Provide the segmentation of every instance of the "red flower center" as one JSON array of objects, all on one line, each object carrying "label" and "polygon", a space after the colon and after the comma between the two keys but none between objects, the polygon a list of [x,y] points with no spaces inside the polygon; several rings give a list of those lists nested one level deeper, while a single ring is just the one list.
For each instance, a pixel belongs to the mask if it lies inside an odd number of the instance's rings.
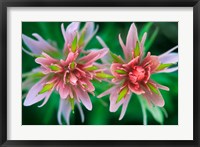
[{"label": "red flower center", "polygon": [[145,77],[146,72],[144,68],[140,66],[135,66],[133,67],[131,72],[129,72],[129,79],[130,79],[132,83],[134,83],[142,81]]}]

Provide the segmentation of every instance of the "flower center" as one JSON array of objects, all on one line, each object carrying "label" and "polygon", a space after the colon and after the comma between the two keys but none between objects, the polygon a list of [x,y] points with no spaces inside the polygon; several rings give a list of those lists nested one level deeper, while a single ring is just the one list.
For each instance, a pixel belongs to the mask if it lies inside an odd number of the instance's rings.
[{"label": "flower center", "polygon": [[141,81],[145,78],[145,74],[146,72],[144,68],[140,66],[134,66],[131,72],[129,72],[129,77],[132,83],[135,83]]}]

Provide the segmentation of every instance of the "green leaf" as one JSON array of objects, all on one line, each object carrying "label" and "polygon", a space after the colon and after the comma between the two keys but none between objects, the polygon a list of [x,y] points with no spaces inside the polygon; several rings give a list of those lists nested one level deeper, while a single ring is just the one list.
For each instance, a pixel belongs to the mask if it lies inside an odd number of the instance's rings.
[{"label": "green leaf", "polygon": [[99,78],[106,78],[111,79],[115,77],[109,74],[107,74],[103,72],[98,72],[100,73],[96,73],[96,77]]},{"label": "green leaf", "polygon": [[128,87],[127,86],[123,88],[120,92],[117,99],[116,103],[117,103],[122,100],[122,97],[123,99],[126,95],[128,91]]},{"label": "green leaf", "polygon": [[147,103],[143,100],[144,99],[139,96],[137,96],[141,106],[143,117],[143,125],[147,125],[147,118],[146,107],[145,103]]},{"label": "green leaf", "polygon": [[140,48],[138,40],[136,43],[136,46],[134,50],[134,56],[135,58],[140,55]]},{"label": "green leaf", "polygon": [[143,122],[147,124],[147,116],[145,109],[146,110],[148,110],[153,117],[158,123],[163,124],[164,122],[164,114],[162,110],[162,108],[155,106],[150,106],[146,100],[140,96],[138,96],[138,98],[141,104],[141,106],[142,108],[143,106],[142,111],[145,111],[145,113],[143,113],[143,119],[146,119],[146,120],[144,120],[142,121],[146,121],[146,122]]},{"label": "green leaf", "polygon": [[111,57],[113,58],[114,62],[120,63],[124,63],[122,59],[118,56],[115,54],[111,52],[110,53]]},{"label": "green leaf", "polygon": [[151,39],[147,39],[147,40],[145,48],[145,52],[147,52],[152,45],[156,38],[158,34],[159,30],[159,28],[157,27],[150,38]]},{"label": "green leaf", "polygon": [[162,70],[173,65],[173,63],[168,63],[166,64],[160,64],[158,68],[155,70],[158,71]]},{"label": "green leaf", "polygon": [[54,85],[54,83],[48,83],[50,84],[45,84],[42,89],[38,94],[42,94],[52,89]]},{"label": "green leaf", "polygon": [[128,73],[124,70],[116,70],[114,71],[120,74],[126,74]]},{"label": "green leaf", "polygon": [[153,93],[158,94],[159,96],[159,91],[153,84],[149,83],[147,83],[147,85]]},{"label": "green leaf", "polygon": [[76,52],[77,47],[77,43],[78,39],[77,34],[74,38],[73,42],[72,40],[71,48],[72,52]]},{"label": "green leaf", "polygon": [[75,69],[75,65],[76,66],[74,61],[70,63],[70,69],[73,69],[71,70]]},{"label": "green leaf", "polygon": [[57,71],[61,70],[60,66],[56,65],[57,64],[53,64],[48,67],[53,71]]},{"label": "green leaf", "polygon": [[96,66],[91,66],[84,69],[88,71],[93,71],[98,69],[98,67]]},{"label": "green leaf", "polygon": [[147,106],[147,110],[151,113],[154,119],[161,124],[165,123],[164,122],[164,116],[162,112],[161,108],[160,108],[156,106],[151,106],[153,107]]},{"label": "green leaf", "polygon": [[140,40],[145,32],[149,32],[149,31],[153,24],[153,22],[149,22],[145,24],[144,27],[143,26],[139,34],[139,35]]},{"label": "green leaf", "polygon": [[52,57],[55,58],[60,59],[58,58],[62,58],[62,54],[58,51],[43,51]]},{"label": "green leaf", "polygon": [[71,107],[73,114],[74,112],[74,98],[69,98],[69,100]]},{"label": "green leaf", "polygon": [[29,77],[35,78],[40,77],[42,77],[46,75],[41,72],[27,72],[29,73],[24,73],[22,74],[22,78]]},{"label": "green leaf", "polygon": [[80,37],[78,43],[79,46],[82,46],[84,44],[85,32],[84,30]]},{"label": "green leaf", "polygon": [[34,73],[33,76],[40,77],[44,77],[42,76],[46,75],[41,72],[36,72],[38,73]]}]

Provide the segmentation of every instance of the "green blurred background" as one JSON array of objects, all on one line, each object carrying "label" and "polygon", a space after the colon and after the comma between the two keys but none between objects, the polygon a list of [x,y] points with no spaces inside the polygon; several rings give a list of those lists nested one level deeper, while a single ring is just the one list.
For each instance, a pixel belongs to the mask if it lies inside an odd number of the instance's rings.
[{"label": "green blurred background", "polygon": [[[77,124],[82,125],[143,125],[143,116],[141,106],[138,97],[133,94],[124,117],[121,121],[118,120],[121,110],[121,106],[116,113],[109,112],[109,96],[106,96],[101,99],[97,99],[95,96],[90,95],[93,105],[92,111],[88,111],[84,106],[82,107],[85,115],[85,122],[81,123],[79,112],[75,106],[75,114],[71,113],[71,117],[70,121],[71,125]],[[165,103],[164,110],[159,108],[159,111],[147,111],[148,125],[157,125],[161,124],[168,125],[178,125],[178,72],[174,72],[172,73],[164,73],[151,76],[155,81],[170,88],[170,92],[161,90]],[[177,45],[178,45],[178,22],[135,22],[140,39],[145,30],[148,30],[147,40],[145,46],[153,55],[158,55]],[[55,91],[51,96],[47,104],[40,108],[37,107],[43,102],[40,102],[28,107],[22,106],[22,125],[58,125],[57,118],[57,114],[59,103],[59,95]],[[123,57],[122,50],[118,40],[118,36],[120,33],[124,42],[130,26],[132,22],[96,22],[94,23],[100,27],[96,35],[100,36],[105,42],[107,44],[111,51]],[[22,22],[22,33],[33,38],[31,33],[37,33],[47,40],[56,45],[59,50],[62,50],[64,44],[64,40],[61,31],[61,22]],[[33,58],[22,52],[22,73],[30,72],[33,68],[38,67]],[[110,85],[105,82],[99,83],[95,81],[94,82],[96,96],[107,89]],[[94,37],[87,46],[86,49],[98,48],[102,48],[95,37]],[[26,95],[27,90],[22,91],[22,95]],[[168,116],[163,115],[166,109]],[[65,28],[69,23],[65,22]],[[81,23],[81,27],[85,24]],[[23,43],[21,44],[27,49]]]}]

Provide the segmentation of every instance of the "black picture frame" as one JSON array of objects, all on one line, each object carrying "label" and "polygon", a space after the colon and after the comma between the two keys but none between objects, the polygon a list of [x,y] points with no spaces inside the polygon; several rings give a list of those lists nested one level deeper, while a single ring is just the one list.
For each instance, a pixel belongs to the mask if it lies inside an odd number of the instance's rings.
[{"label": "black picture frame", "polygon": [[[200,93],[199,86],[200,68],[197,66],[200,65],[200,27],[200,4],[199,0],[83,0],[38,0],[31,1],[21,0],[1,0],[0,5],[0,145],[3,146],[150,146],[170,146],[170,147],[174,146],[178,147],[187,146],[199,146],[199,133],[200,115],[199,111],[200,107],[199,99]],[[7,39],[7,8],[10,7],[65,7],[63,6],[74,7],[85,7],[83,6],[92,7],[154,7],[193,7],[193,32],[194,36],[193,42],[194,46],[187,50],[193,49],[193,58],[194,56],[193,65],[193,81],[194,85],[193,98],[193,139],[192,141],[182,140],[184,141],[172,140],[155,140],[149,141],[145,140],[141,141],[124,141],[120,140],[116,141],[95,140],[88,140],[82,141],[78,140],[74,141],[70,140],[66,141],[59,141],[53,140],[49,141],[45,140],[28,141],[20,140],[8,140],[7,137],[7,88]]]}]

